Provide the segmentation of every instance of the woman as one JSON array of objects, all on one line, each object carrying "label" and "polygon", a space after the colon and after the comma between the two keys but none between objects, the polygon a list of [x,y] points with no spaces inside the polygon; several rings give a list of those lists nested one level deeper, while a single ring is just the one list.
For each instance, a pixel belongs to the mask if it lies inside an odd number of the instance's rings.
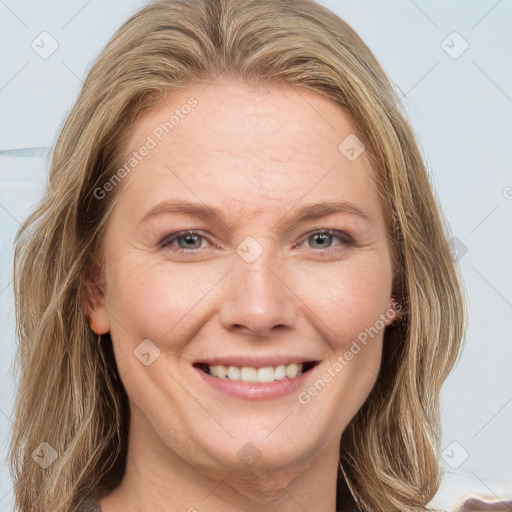
[{"label": "woman", "polygon": [[447,242],[443,221],[411,129],[399,108],[393,89],[371,52],[349,26],[328,10],[307,0],[178,0],[155,2],[139,11],[119,29],[93,66],[53,151],[47,191],[40,205],[21,228],[16,242],[15,284],[21,374],[11,452],[17,511],[239,510],[400,511],[424,510],[439,486],[439,392],[460,351],[464,332],[464,302]]}]

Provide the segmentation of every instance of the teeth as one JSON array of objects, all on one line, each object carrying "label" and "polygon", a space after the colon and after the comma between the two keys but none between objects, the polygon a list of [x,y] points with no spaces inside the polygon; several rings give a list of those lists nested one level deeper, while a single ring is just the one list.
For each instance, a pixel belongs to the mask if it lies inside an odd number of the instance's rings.
[{"label": "teeth", "polygon": [[240,380],[241,378],[241,373],[238,367],[232,366],[230,366],[227,371],[227,378],[229,378],[231,380]]},{"label": "teeth", "polygon": [[297,364],[294,363],[287,366],[285,371],[286,375],[286,377],[291,378],[295,377],[297,374],[299,370],[299,368]]},{"label": "teeth", "polygon": [[252,367],[243,367],[240,372],[241,376],[241,380],[245,382],[257,382],[258,375],[256,374],[258,373],[256,369]]},{"label": "teeth", "polygon": [[273,382],[275,379],[275,372],[273,367],[262,367],[257,370],[257,376],[256,381],[259,382]]},{"label": "teeth", "polygon": [[221,365],[219,365],[214,367],[210,367],[210,374],[217,377],[222,378],[226,378],[228,371],[226,367]]},{"label": "teeth", "polygon": [[286,376],[286,367],[285,365],[281,365],[277,367],[276,367],[274,371],[274,374],[275,380],[281,380],[285,378]]},{"label": "teeth", "polygon": [[231,380],[240,380],[244,382],[260,382],[262,383],[278,381],[287,378],[294,378],[302,374],[303,364],[293,363],[289,365],[280,365],[276,367],[271,366],[258,368],[250,367],[244,367],[240,368],[235,366],[231,366],[227,367],[222,365],[212,366],[208,366],[207,372],[212,376],[219,378],[227,378]]}]

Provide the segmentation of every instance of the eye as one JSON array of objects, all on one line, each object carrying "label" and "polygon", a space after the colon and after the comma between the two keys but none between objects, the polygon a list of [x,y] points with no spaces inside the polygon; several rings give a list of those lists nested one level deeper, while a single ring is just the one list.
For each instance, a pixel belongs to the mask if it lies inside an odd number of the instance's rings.
[{"label": "eye", "polygon": [[[310,249],[324,249],[319,252],[327,252],[339,250],[355,245],[354,240],[347,233],[337,230],[321,229],[309,234],[306,238],[301,241],[296,243],[292,248],[298,248],[307,240]],[[189,230],[175,233],[166,236],[158,244],[161,249],[171,249],[180,252],[194,253],[204,248],[203,243],[207,238],[198,231]],[[337,240],[338,244],[333,243]]]},{"label": "eye", "polygon": [[[298,243],[293,247],[295,248],[299,247],[303,241],[308,241],[309,248],[316,249],[320,249],[335,250],[341,246],[341,249],[354,245],[354,240],[346,233],[341,231],[326,229],[321,229],[309,234],[309,236],[304,240]],[[333,247],[333,240],[337,240],[341,243]]]},{"label": "eye", "polygon": [[193,252],[201,248],[202,248],[202,241],[207,239],[203,235],[196,231],[183,231],[166,236],[159,244],[159,248],[170,248],[176,241],[178,245],[177,250],[180,251],[191,251]]}]

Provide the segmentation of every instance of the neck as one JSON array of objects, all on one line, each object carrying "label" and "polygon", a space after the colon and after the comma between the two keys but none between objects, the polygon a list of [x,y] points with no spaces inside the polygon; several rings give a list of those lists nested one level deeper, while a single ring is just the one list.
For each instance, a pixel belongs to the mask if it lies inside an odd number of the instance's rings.
[{"label": "neck", "polygon": [[271,510],[278,512],[302,512],[307,509],[319,512],[334,512],[336,508],[336,493],[339,444],[335,441],[318,453],[284,468],[246,468],[223,466],[214,467],[207,464],[193,466],[180,457],[155,435],[148,435],[147,424],[136,414],[131,420],[126,467],[123,478],[119,486],[99,501],[103,512],[119,512],[129,510],[135,512],[210,512],[220,510],[224,512],[259,512]]}]

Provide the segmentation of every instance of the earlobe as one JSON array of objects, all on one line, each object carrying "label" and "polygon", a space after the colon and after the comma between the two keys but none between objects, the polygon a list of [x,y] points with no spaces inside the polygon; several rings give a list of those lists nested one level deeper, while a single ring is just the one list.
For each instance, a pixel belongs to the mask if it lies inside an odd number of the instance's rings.
[{"label": "earlobe", "polygon": [[386,326],[390,326],[394,324],[401,318],[402,314],[402,310],[403,308],[401,303],[393,296],[390,299],[387,310],[385,315],[386,319],[385,320]]},{"label": "earlobe", "polygon": [[402,295],[400,292],[401,288],[398,283],[401,281],[399,273],[395,271],[393,276],[391,294],[385,316],[386,316],[385,322],[387,327],[395,324],[400,321],[404,314],[404,306],[402,303]]},{"label": "earlobe", "polygon": [[110,330],[110,317],[104,307],[100,307],[93,312],[89,315],[89,324],[91,328],[96,334],[100,335],[108,333]]},{"label": "earlobe", "polygon": [[94,332],[99,335],[105,334],[110,331],[110,315],[105,306],[105,296],[101,287],[95,283],[89,283],[86,287],[84,304],[85,306],[85,310],[89,325]]}]

